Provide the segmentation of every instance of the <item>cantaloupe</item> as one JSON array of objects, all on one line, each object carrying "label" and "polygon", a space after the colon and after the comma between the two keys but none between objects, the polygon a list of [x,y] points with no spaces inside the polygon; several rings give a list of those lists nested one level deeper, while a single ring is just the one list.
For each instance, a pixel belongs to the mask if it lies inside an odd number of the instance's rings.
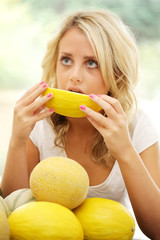
[{"label": "cantaloupe", "polygon": [[79,221],[73,213],[72,211],[65,207],[56,203],[35,201],[36,202],[30,202],[21,206],[12,212],[8,219],[9,220],[11,235],[11,239],[14,240],[53,240],[83,240],[83,230],[81,225]]},{"label": "cantaloupe", "polygon": [[77,117],[77,118],[86,116],[86,114],[80,110],[80,105],[85,105],[95,111],[98,111],[102,108],[99,106],[90,99],[88,95],[84,94],[77,93],[54,88],[49,88],[41,95],[43,96],[49,94],[47,93],[52,93],[54,97],[44,104],[49,108],[53,108],[56,113],[66,116],[71,117]]},{"label": "cantaloupe", "polygon": [[4,212],[0,211],[0,240],[9,240],[10,238],[10,231],[9,224],[6,214]]},{"label": "cantaloupe", "polygon": [[88,175],[86,171],[80,164],[73,160],[68,158],[62,157],[52,157],[44,160],[37,164],[33,170],[30,177],[30,187],[33,194],[35,198],[39,201],[45,201],[54,202],[62,205],[70,209],[76,208],[78,206],[84,201],[88,192],[89,184],[89,179]]},{"label": "cantaloupe", "polygon": [[73,211],[79,220],[83,228],[84,232],[84,239],[87,240],[131,240],[133,237],[135,229],[135,222],[133,217],[129,211],[128,209],[118,202],[112,200],[100,198],[89,198],[84,201],[80,206],[73,210]]},{"label": "cantaloupe", "polygon": [[5,203],[9,209],[10,213],[11,212],[20,206],[31,201],[36,201],[36,200],[33,195],[31,189],[27,188],[22,188],[24,189],[19,189],[15,191],[10,194],[4,199]]}]

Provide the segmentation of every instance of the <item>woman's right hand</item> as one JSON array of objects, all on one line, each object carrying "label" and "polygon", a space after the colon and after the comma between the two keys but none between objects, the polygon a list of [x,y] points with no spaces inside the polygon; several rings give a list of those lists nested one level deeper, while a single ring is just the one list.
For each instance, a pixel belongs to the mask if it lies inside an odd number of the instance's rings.
[{"label": "woman's right hand", "polygon": [[13,121],[12,134],[11,139],[21,144],[26,143],[33,128],[36,122],[40,120],[44,119],[52,114],[54,110],[52,109],[51,109],[41,112],[45,107],[45,103],[50,100],[53,96],[51,93],[42,97],[39,96],[47,89],[47,85],[44,81],[42,82],[37,84],[32,88],[27,91],[16,103],[14,110],[14,116]]}]

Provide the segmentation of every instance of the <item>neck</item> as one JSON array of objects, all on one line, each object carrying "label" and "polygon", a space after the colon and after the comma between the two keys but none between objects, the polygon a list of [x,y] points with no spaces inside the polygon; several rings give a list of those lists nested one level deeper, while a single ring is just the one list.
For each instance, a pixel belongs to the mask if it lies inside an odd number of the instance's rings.
[{"label": "neck", "polygon": [[69,129],[72,133],[76,133],[78,135],[83,135],[87,136],[90,135],[88,136],[94,135],[97,131],[93,126],[88,120],[85,116],[84,118],[68,118],[68,120],[70,124],[70,129]]}]

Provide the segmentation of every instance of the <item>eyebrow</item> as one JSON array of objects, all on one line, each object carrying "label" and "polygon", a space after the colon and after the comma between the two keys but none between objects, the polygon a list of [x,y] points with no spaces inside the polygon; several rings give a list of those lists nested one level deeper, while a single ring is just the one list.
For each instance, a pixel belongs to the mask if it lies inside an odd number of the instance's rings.
[{"label": "eyebrow", "polygon": [[[94,55],[90,55],[92,56],[85,56],[84,59],[89,59],[94,58],[92,59],[96,59],[98,58]],[[65,55],[69,57],[70,57],[74,56],[70,53],[64,52],[60,52],[60,54]]]}]

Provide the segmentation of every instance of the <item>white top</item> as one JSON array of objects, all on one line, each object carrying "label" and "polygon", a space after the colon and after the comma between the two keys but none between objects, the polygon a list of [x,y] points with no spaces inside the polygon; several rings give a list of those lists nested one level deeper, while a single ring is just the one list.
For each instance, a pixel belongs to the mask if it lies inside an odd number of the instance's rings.
[{"label": "white top", "polygon": [[[87,198],[96,197],[111,199],[119,202],[126,206],[127,208],[132,209],[131,206],[125,185],[119,166],[116,160],[115,163],[109,175],[106,180],[102,183],[98,185],[94,186],[90,186],[88,191]],[[158,135],[150,119],[144,112],[139,110],[136,114],[133,120],[131,129],[130,130],[130,136],[134,147],[138,154],[147,148],[159,140]],[[46,120],[42,120],[37,122],[32,132],[31,133],[30,137],[33,143],[38,147],[40,156],[40,161],[46,158],[54,156],[58,156],[67,157],[66,152],[58,147],[54,146],[54,140],[55,136],[54,132],[52,128]],[[140,232],[138,236],[135,235],[133,236],[139,239],[146,239],[142,233],[143,237],[144,238],[140,238]]]}]

